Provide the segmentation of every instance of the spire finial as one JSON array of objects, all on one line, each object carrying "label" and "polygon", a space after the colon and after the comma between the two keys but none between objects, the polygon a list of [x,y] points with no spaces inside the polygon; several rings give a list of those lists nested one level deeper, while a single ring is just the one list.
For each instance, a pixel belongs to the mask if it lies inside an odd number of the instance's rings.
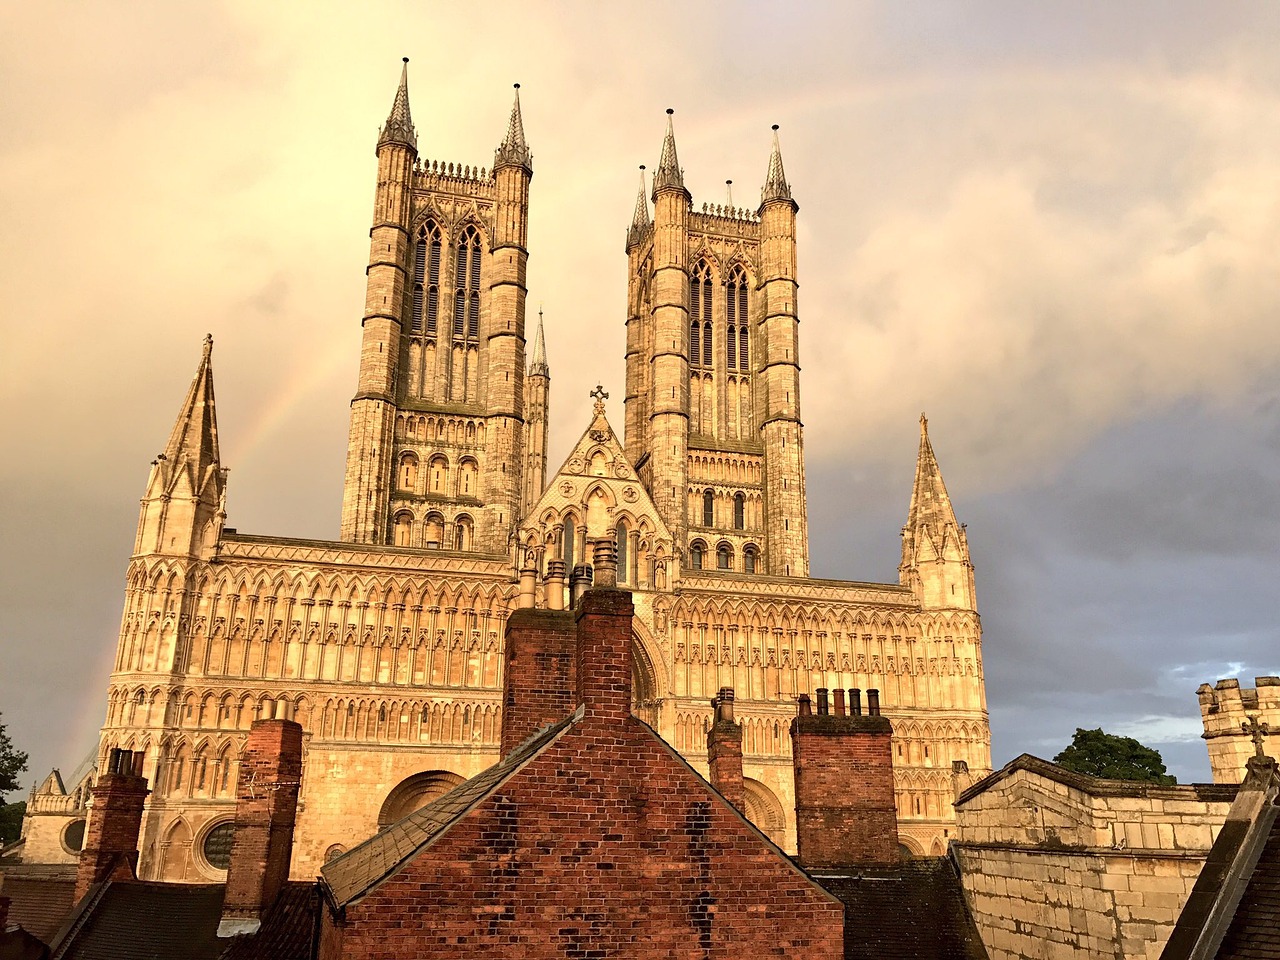
[{"label": "spire finial", "polygon": [[408,58],[404,56],[400,82],[386,123],[380,133],[378,147],[391,142],[408,146],[416,151],[416,133],[412,123],[409,102],[407,72]]},{"label": "spire finial", "polygon": [[640,172],[639,187],[632,223],[628,229],[626,246],[628,250],[639,243],[650,224],[650,219],[646,194],[645,165],[641,164],[639,168]]},{"label": "spire finial", "polygon": [[658,168],[654,176],[654,194],[665,188],[676,188],[684,191],[683,174],[678,162],[672,117],[674,113],[673,108],[667,108],[667,128],[662,147]]},{"label": "spire finial", "polygon": [[203,360],[206,364],[210,360],[213,346],[213,338],[211,333],[207,333],[203,343]]},{"label": "spire finial", "polygon": [[733,179],[726,179],[725,183],[726,185],[726,205],[732,212],[733,206],[732,189]]},{"label": "spire finial", "polygon": [[920,418],[921,433],[922,437],[927,437],[928,429],[928,423],[926,414],[922,411]]},{"label": "spire finial", "polygon": [[543,321],[543,311],[541,303],[538,310],[538,320],[532,355],[530,359],[528,372],[530,376],[540,376],[549,377],[549,366],[547,362]]},{"label": "spire finial", "polygon": [[1271,732],[1268,723],[1258,721],[1257,717],[1251,717],[1246,721],[1241,723],[1242,731],[1251,738],[1255,748],[1255,756],[1260,759],[1266,756],[1264,750],[1265,738]]},{"label": "spire finial", "polygon": [[495,153],[494,168],[509,165],[520,166],[532,173],[532,155],[525,138],[519,93],[520,83],[514,83],[514,100],[506,136]]},{"label": "spire finial", "polygon": [[786,179],[782,161],[778,134],[779,126],[775,123],[771,128],[773,132],[772,150],[769,161],[765,184],[762,189],[762,203],[774,200],[792,200],[791,191]]},{"label": "spire finial", "polygon": [[605,401],[610,396],[604,389],[602,384],[597,384],[597,387],[589,394],[594,400],[594,414],[602,417],[605,413]]}]

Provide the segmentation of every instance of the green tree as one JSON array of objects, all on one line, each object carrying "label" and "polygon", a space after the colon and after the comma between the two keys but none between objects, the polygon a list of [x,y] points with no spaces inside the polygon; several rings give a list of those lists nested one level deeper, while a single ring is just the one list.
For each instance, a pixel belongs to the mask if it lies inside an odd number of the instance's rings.
[{"label": "green tree", "polygon": [[17,789],[19,785],[19,777],[27,768],[28,755],[15,749],[6,733],[4,724],[0,720],[0,800],[6,794]]},{"label": "green tree", "polygon": [[0,804],[0,847],[3,847],[19,839],[26,808],[26,801],[21,801],[16,803]]},{"label": "green tree", "polygon": [[1077,728],[1070,744],[1054,758],[1054,762],[1069,770],[1102,778],[1148,782],[1164,785],[1171,785],[1177,782],[1175,777],[1168,774],[1161,753],[1132,738],[1108,734],[1099,728],[1088,730]]}]

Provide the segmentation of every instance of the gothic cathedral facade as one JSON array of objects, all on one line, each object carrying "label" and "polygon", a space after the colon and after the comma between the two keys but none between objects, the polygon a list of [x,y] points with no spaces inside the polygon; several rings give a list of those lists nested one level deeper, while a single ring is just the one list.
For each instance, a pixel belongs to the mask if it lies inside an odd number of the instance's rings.
[{"label": "gothic cathedral facade", "polygon": [[152,789],[143,825],[141,877],[209,882],[225,869],[239,753],[253,718],[283,711],[304,725],[307,745],[292,872],[312,877],[326,860],[496,761],[501,723],[501,660],[505,617],[516,606],[566,607],[588,567],[594,540],[616,539],[620,580],[635,593],[634,711],[704,773],[711,697],[733,687],[742,724],[748,816],[782,847],[795,850],[794,801],[788,727],[797,693],[876,689],[893,724],[900,841],[913,856],[942,854],[952,827],[953,761],[979,776],[991,769],[979,623],[966,533],[954,515],[924,423],[897,585],[810,579],[801,415],[795,204],[775,134],[759,208],[693,207],[678,161],[670,116],[650,192],[643,180],[627,242],[625,433],[615,435],[599,392],[592,421],[554,477],[546,479],[550,373],[541,321],[527,337],[525,280],[532,160],[517,99],[491,170],[419,158],[405,71],[377,146],[377,176],[357,391],[353,401],[339,540],[326,542],[241,534],[225,525],[226,474],[219,455],[210,339],[165,450],[153,461],[127,577],[125,607],[100,747],[144,750]]}]

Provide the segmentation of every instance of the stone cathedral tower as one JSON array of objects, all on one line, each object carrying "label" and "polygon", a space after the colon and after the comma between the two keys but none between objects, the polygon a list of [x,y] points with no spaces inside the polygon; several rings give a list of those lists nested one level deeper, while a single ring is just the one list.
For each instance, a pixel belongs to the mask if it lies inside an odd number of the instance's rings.
[{"label": "stone cathedral tower", "polygon": [[759,208],[753,211],[720,204],[695,212],[679,166],[670,112],[653,188],[654,216],[650,220],[643,182],[626,244],[629,270],[627,337],[626,449],[684,555],[686,567],[797,577],[808,576],[807,512],[800,413],[795,218],[798,210],[785,177],[776,129]]},{"label": "stone cathedral tower", "polygon": [[[496,151],[491,177],[482,167],[420,162],[409,102],[406,59],[396,97],[377,144],[378,165],[358,387],[352,406],[341,535],[346,542],[506,554],[530,489],[542,490],[543,477],[525,477],[524,468],[545,472],[546,430],[540,426],[526,461],[525,310],[529,184],[532,177],[532,155],[526,143],[517,89],[506,136]],[[548,373],[543,347],[535,373],[539,423],[545,422]]]}]

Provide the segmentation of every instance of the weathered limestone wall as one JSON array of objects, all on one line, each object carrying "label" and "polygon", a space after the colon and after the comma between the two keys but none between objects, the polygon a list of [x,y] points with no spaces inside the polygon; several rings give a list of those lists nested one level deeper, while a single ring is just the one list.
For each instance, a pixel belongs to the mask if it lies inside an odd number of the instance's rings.
[{"label": "weathered limestone wall", "polygon": [[1246,761],[1255,755],[1255,746],[1250,734],[1243,729],[1242,724],[1255,722],[1269,726],[1269,733],[1263,736],[1263,751],[1270,756],[1280,755],[1280,677],[1265,676],[1256,678],[1255,688],[1242,688],[1238,679],[1221,679],[1213,686],[1202,684],[1197,691],[1214,783],[1238,784],[1244,779]]},{"label": "weathered limestone wall", "polygon": [[1230,806],[1234,789],[1208,785],[1163,787],[1082,777],[1030,757],[1021,758],[961,795],[957,802],[957,842],[952,845],[972,910],[992,960],[1064,960],[1129,960],[1158,957],[1192,888]]}]

